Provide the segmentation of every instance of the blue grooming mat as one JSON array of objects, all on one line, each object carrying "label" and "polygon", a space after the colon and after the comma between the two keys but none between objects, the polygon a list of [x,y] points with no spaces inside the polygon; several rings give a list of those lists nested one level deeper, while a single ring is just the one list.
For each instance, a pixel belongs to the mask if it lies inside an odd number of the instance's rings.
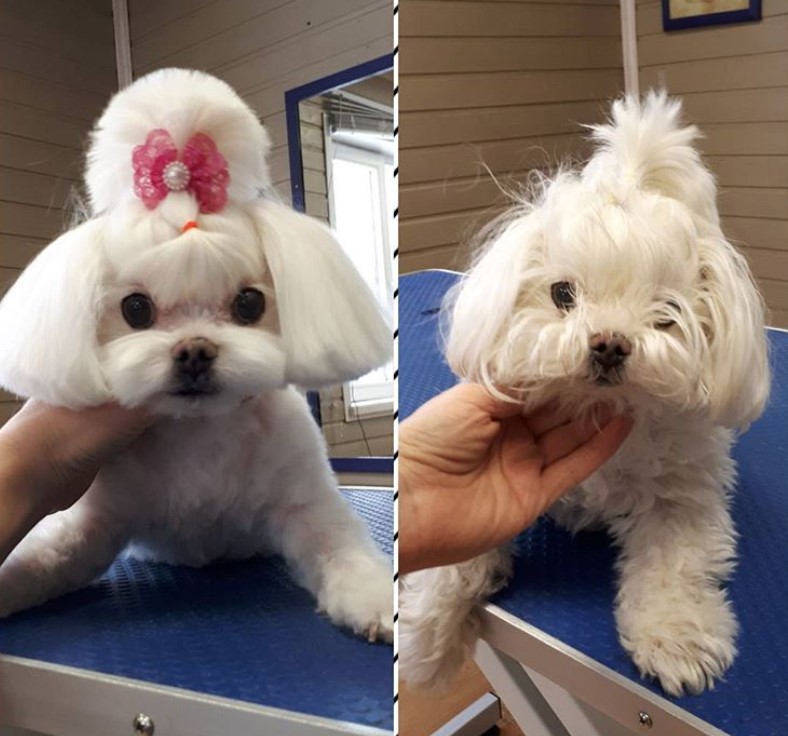
[{"label": "blue grooming mat", "polygon": [[[788,333],[769,329],[768,333],[774,374],[772,397],[765,413],[736,444],[734,451],[739,470],[733,513],[740,536],[738,568],[728,588],[742,628],[737,641],[739,653],[724,682],[704,694],[668,700],[732,736],[786,736],[788,730],[788,481],[785,469],[788,454]],[[613,615],[615,550],[605,533],[582,533],[573,538],[548,519],[543,519],[519,537],[513,582],[493,599],[498,606],[631,680],[642,682],[634,665],[618,642]],[[446,290],[457,280],[457,274],[431,271],[400,277],[400,411],[403,419],[431,397],[456,383],[439,350],[437,311]],[[658,684],[643,683],[655,693],[665,696]]]},{"label": "blue grooming mat", "polygon": [[[124,677],[311,715],[392,730],[392,648],[384,644],[369,644],[316,613],[313,598],[293,582],[281,558],[273,557],[240,562],[229,562],[198,569],[120,560],[93,586],[0,622],[0,653]],[[393,508],[391,490],[356,489],[343,491],[359,514],[364,518],[379,548],[392,555]]]}]

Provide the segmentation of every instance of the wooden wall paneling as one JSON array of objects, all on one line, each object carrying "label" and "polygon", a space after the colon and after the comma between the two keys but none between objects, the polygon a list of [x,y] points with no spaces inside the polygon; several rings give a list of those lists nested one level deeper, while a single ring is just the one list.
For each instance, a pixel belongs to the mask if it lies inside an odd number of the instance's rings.
[{"label": "wooden wall paneling", "polygon": [[400,263],[402,273],[423,268],[465,268],[470,244],[478,230],[511,202],[507,192],[522,193],[531,169],[552,170],[559,163],[586,155],[588,147],[581,124],[601,121],[608,99],[620,93],[623,87],[619,3],[576,3],[519,1],[500,3],[448,0],[407,0],[400,7]]},{"label": "wooden wall paneling", "polygon": [[595,69],[621,69],[620,43],[608,37],[531,37],[525,42],[520,38],[499,37],[491,44],[489,38],[443,37],[409,37],[407,43],[407,55],[403,54],[400,64],[400,75],[422,75],[427,68],[430,73],[472,73],[514,71]]},{"label": "wooden wall paneling", "polygon": [[8,134],[62,146],[81,152],[86,143],[90,126],[84,121],[4,101],[0,101],[0,133]]},{"label": "wooden wall paneling", "polygon": [[[26,0],[0,0],[0,11],[7,13],[65,36],[72,41],[76,38],[99,44],[105,51],[99,50],[94,61],[96,66],[106,66],[106,48],[113,45],[113,25],[111,15],[96,13],[94,4],[88,3],[84,6],[75,6],[71,3],[65,3],[58,0],[37,0],[33,2]],[[109,58],[114,60],[114,53],[110,47]]]},{"label": "wooden wall paneling", "polygon": [[[6,267],[19,269],[24,268],[49,241],[49,239],[34,238],[27,236],[21,236],[5,234],[0,234],[0,263],[0,267]],[[0,233],[1,233],[2,224],[0,221]]]},{"label": "wooden wall paneling", "polygon": [[[380,11],[385,4],[391,21],[390,3],[361,3],[357,0],[334,0],[330,3],[300,0],[279,7],[215,35],[207,32],[205,26],[195,30],[194,42],[186,48],[172,52],[161,58],[149,58],[141,48],[139,58],[135,47],[135,66],[140,74],[161,66],[183,65],[187,67],[194,66],[211,71],[232,65],[240,65],[243,60],[254,59],[264,51],[283,46],[301,45],[304,52],[309,53],[303,42],[305,35],[318,36],[335,28],[346,43],[354,38],[346,30],[353,20]],[[236,0],[229,0],[219,5],[224,15],[231,18],[243,3]],[[162,45],[164,49],[174,46],[174,34],[182,39],[179,26],[163,33]],[[287,71],[292,71],[301,63],[295,49],[291,49]],[[267,74],[257,74],[257,79],[276,75],[276,70],[266,70]],[[246,92],[245,85],[228,79],[239,91]],[[367,21],[362,21],[365,27],[371,27]],[[362,37],[358,42],[367,42],[367,38]],[[332,49],[335,53],[339,46],[334,45]]]},{"label": "wooden wall paneling", "polygon": [[[416,112],[400,109],[400,148],[463,144],[565,133],[579,134],[579,122],[600,119],[603,106],[599,101],[587,101],[537,105]],[[404,169],[400,172],[408,177]]]},{"label": "wooden wall paneling", "polygon": [[492,8],[490,3],[481,0],[474,2],[447,2],[443,0],[419,0],[402,9],[399,29],[402,37],[483,37],[518,36],[523,38],[538,37],[593,37],[606,36],[619,38],[620,15],[617,6],[609,6],[548,4],[532,2],[497,3]]},{"label": "wooden wall paneling", "polygon": [[[488,168],[493,174],[505,174],[518,170],[554,168],[561,160],[584,157],[590,148],[584,138],[575,131],[571,133],[453,144],[441,146],[425,146],[406,149],[401,147],[399,152],[400,168],[405,172],[405,183],[409,187],[422,182],[437,182],[443,184],[454,178],[483,177]],[[406,197],[408,189],[401,184],[400,198]]]},{"label": "wooden wall paneling", "polygon": [[65,209],[76,183],[71,179],[13,169],[0,165],[0,200],[8,202],[35,205],[56,209]]},{"label": "wooden wall paneling", "polygon": [[69,220],[64,210],[5,202],[0,202],[0,232],[46,240],[50,240],[67,228]]},{"label": "wooden wall paneling", "polygon": [[65,178],[75,182],[81,178],[83,163],[83,153],[79,150],[46,142],[26,138],[11,134],[0,133],[0,161],[5,168],[44,174],[49,174],[59,178]]},{"label": "wooden wall paneling", "polygon": [[[42,49],[48,53],[80,64],[90,68],[99,68],[114,71],[114,48],[111,38],[94,39],[86,34],[77,33],[71,34],[63,32],[63,25],[58,27],[42,25],[40,14],[34,18],[21,16],[5,11],[0,5],[0,39],[22,41],[24,45]],[[85,13],[84,8],[77,11],[75,7],[74,13]]]},{"label": "wooden wall paneling", "polygon": [[[172,25],[176,26],[184,22],[203,7],[216,4],[216,0],[168,0],[164,3],[159,0],[134,0],[133,12],[129,13],[130,34],[139,44],[149,34],[160,31]],[[173,34],[177,33],[177,28],[171,28],[168,32]]]}]

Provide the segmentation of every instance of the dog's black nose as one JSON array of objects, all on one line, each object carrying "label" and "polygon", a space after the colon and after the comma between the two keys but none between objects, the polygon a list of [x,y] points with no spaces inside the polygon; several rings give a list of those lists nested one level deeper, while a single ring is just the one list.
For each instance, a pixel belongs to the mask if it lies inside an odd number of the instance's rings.
[{"label": "dog's black nose", "polygon": [[210,371],[218,353],[217,345],[202,337],[180,341],[172,350],[172,355],[178,376],[182,378],[189,378],[193,380],[205,375]]},{"label": "dog's black nose", "polygon": [[618,333],[597,333],[590,338],[589,343],[592,361],[598,366],[605,370],[616,368],[623,364],[632,351],[631,343],[622,335]]}]

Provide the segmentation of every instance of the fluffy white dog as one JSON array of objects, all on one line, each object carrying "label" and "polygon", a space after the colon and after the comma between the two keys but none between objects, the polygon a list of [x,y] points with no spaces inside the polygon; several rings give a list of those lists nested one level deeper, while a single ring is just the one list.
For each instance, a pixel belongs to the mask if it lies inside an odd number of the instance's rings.
[{"label": "fluffy white dog", "polygon": [[[523,403],[526,410],[554,401],[561,413],[573,417],[606,402],[633,414],[636,427],[613,459],[551,509],[555,518],[571,530],[606,525],[620,548],[615,616],[621,641],[643,675],[657,678],[667,693],[700,692],[722,676],[735,657],[736,618],[720,584],[733,570],[736,536],[729,513],[729,497],[736,474],[730,452],[734,431],[759,416],[768,397],[769,377],[762,302],[745,261],[726,240],[720,228],[714,180],[694,148],[697,129],[680,125],[680,104],[654,92],[643,103],[631,97],[614,103],[610,123],[592,128],[597,151],[581,171],[563,172],[543,184],[541,194],[509,215],[454,293],[447,356],[458,375]],[[475,641],[478,622],[471,609],[504,584],[510,565],[508,551],[498,550],[463,564],[419,572],[405,577],[400,594],[400,660],[404,679],[420,686],[439,686],[449,681]]]},{"label": "fluffy white dog", "polygon": [[392,335],[371,293],[328,230],[316,221],[260,195],[271,186],[266,162],[270,139],[254,114],[225,82],[198,72],[168,69],[144,77],[114,97],[93,131],[86,174],[93,217],[48,245],[21,276],[0,305],[0,384],[20,395],[75,409],[115,400],[128,407],[146,405],[162,417],[155,427],[104,468],[84,498],[70,509],[43,520],[0,568],[0,615],[7,615],[90,583],[127,547],[138,557],[199,566],[220,558],[241,558],[278,551],[331,620],[371,639],[392,639],[391,567],[336,488],[322,437],[304,399],[291,385],[316,387],[356,377],[389,360]]}]

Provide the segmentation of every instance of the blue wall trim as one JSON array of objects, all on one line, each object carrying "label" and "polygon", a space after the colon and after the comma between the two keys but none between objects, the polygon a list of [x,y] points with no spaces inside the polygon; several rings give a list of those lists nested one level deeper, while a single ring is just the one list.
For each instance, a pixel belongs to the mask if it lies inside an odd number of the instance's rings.
[{"label": "blue wall trim", "polygon": [[394,461],[392,457],[352,457],[350,458],[331,458],[331,466],[335,473],[374,473],[393,474]]}]

